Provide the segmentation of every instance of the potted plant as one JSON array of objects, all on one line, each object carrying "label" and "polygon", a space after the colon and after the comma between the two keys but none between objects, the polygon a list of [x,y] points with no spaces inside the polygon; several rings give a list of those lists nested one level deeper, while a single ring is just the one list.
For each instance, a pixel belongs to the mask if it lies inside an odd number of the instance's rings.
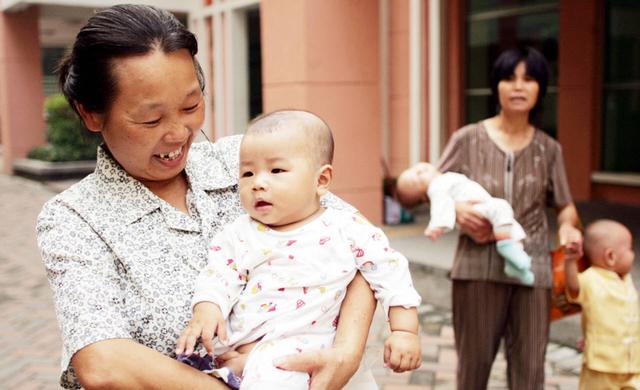
[{"label": "potted plant", "polygon": [[28,158],[16,160],[14,164],[14,170],[18,173],[28,176],[47,178],[84,175],[94,170],[97,146],[103,141],[100,135],[86,130],[62,94],[56,94],[46,98],[44,107],[47,129],[46,138],[47,144],[33,148],[28,154]]}]

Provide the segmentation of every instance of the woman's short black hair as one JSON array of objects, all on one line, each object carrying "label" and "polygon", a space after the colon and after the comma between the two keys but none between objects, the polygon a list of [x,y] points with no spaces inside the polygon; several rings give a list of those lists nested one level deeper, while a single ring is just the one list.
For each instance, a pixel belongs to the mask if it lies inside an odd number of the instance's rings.
[{"label": "woman's short black hair", "polygon": [[61,61],[58,68],[60,88],[72,107],[77,111],[76,104],[81,104],[87,112],[107,113],[117,94],[117,84],[112,69],[114,59],[137,55],[143,55],[158,50],[168,53],[185,48],[192,55],[197,76],[202,90],[204,90],[204,76],[201,68],[194,56],[198,50],[196,38],[169,12],[152,6],[140,5],[117,5],[96,13],[78,33],[72,49]]},{"label": "woman's short black hair", "polygon": [[529,121],[532,122],[537,118],[541,110],[543,99],[546,95],[549,78],[549,66],[547,61],[543,55],[537,50],[531,47],[522,46],[504,51],[495,61],[491,77],[491,88],[493,96],[497,104],[498,109],[500,108],[499,104],[498,85],[500,81],[509,79],[514,73],[515,69],[520,62],[524,62],[526,67],[526,74],[536,80],[539,85],[539,94],[535,105],[529,115]]}]

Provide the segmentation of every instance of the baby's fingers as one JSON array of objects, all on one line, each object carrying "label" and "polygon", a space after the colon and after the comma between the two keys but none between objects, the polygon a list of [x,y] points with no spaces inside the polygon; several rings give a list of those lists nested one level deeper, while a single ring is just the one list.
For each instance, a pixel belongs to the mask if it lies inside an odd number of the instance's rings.
[{"label": "baby's fingers", "polygon": [[[181,339],[183,339],[184,347],[184,354],[191,355],[194,351],[194,347],[196,343],[202,332],[202,327],[198,325],[194,325],[190,324],[183,332],[179,340],[179,344]],[[176,350],[177,355],[179,350]]]},{"label": "baby's fingers", "polygon": [[202,329],[201,336],[202,345],[204,346],[208,354],[213,355],[214,349],[214,347],[213,338],[215,334],[214,330],[210,327],[206,327]]},{"label": "baby's fingers", "polygon": [[402,361],[402,355],[399,353],[393,351],[392,350],[387,363],[387,367],[391,369],[395,372],[397,372],[396,370],[399,368]]},{"label": "baby's fingers", "polygon": [[385,343],[383,359],[384,361],[384,365],[387,367],[389,367],[389,363],[391,352],[391,348],[386,344]]},{"label": "baby's fingers", "polygon": [[227,336],[226,323],[225,321],[219,321],[217,325],[217,329],[216,332],[220,341],[224,344],[227,344],[228,340]]}]

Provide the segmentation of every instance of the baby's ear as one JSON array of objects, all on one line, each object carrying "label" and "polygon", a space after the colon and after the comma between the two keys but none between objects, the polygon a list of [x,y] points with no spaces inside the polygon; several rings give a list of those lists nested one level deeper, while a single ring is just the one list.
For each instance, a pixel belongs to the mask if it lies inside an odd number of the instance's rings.
[{"label": "baby's ear", "polygon": [[331,164],[326,164],[318,169],[317,178],[317,192],[320,197],[325,194],[329,191],[329,187],[331,183],[333,174],[333,168]]},{"label": "baby's ear", "polygon": [[607,267],[611,267],[615,266],[616,262],[615,256],[614,252],[612,248],[605,248],[604,251],[604,261]]}]

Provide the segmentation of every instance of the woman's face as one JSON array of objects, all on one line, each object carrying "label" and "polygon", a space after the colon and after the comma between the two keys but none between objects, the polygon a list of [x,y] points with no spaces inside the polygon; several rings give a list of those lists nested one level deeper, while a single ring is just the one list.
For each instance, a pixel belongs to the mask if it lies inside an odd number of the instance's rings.
[{"label": "woman's face", "polygon": [[191,54],[186,50],[182,49],[167,54],[159,50],[144,55],[115,60],[112,69],[116,83],[116,97],[107,114],[91,114],[85,115],[85,122],[90,130],[101,132],[107,146],[114,158],[128,173],[148,186],[169,181],[176,178],[183,170],[186,164],[187,155],[195,134],[204,122],[204,102]]},{"label": "woman's face", "polygon": [[528,114],[535,106],[538,98],[539,90],[539,85],[537,81],[526,73],[526,66],[525,62],[519,62],[515,68],[513,73],[509,79],[501,80],[498,85],[499,102],[502,110],[508,113],[519,113]]}]

